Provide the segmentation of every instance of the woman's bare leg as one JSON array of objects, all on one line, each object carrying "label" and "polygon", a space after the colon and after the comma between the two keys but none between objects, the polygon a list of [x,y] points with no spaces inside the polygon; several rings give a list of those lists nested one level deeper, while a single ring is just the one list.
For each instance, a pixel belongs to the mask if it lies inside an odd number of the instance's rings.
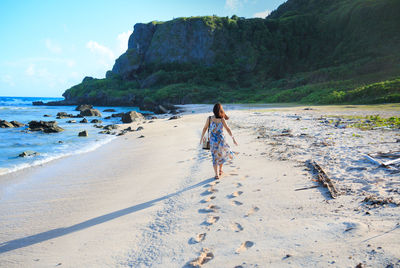
[{"label": "woman's bare leg", "polygon": [[215,178],[219,178],[217,168],[218,166],[217,165],[213,165],[213,166],[215,173]]},{"label": "woman's bare leg", "polygon": [[220,164],[219,167],[219,175],[220,177],[223,173],[222,168],[223,164]]}]

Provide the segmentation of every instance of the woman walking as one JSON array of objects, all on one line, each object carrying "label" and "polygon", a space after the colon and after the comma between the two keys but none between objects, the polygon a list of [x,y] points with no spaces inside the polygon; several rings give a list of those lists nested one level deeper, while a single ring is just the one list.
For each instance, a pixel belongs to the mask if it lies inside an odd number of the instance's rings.
[{"label": "woman walking", "polygon": [[208,117],[201,136],[200,145],[203,141],[204,134],[209,127],[210,143],[210,149],[212,156],[213,167],[215,172],[215,178],[218,179],[222,176],[223,173],[222,168],[224,163],[229,160],[233,160],[234,153],[230,149],[229,145],[226,143],[225,138],[223,132],[224,127],[228,133],[232,138],[234,144],[237,145],[236,141],[232,134],[232,133],[225,120],[228,120],[229,118],[225,113],[221,104],[217,102],[214,106],[213,110],[214,116]]}]

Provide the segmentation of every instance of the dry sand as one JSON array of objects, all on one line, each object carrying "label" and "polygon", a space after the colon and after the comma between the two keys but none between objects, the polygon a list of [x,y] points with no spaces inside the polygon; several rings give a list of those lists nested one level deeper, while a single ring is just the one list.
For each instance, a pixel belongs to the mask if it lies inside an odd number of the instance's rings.
[{"label": "dry sand", "polygon": [[[92,152],[57,160],[47,164],[0,177],[0,267],[189,267],[194,265],[208,267],[356,267],[400,267],[400,209],[394,204],[372,206],[362,200],[368,195],[399,200],[399,173],[379,167],[363,159],[362,154],[369,152],[399,150],[399,130],[376,130],[364,132],[354,129],[344,129],[322,122],[331,115],[352,113],[375,114],[383,110],[337,109],[327,110],[321,106],[308,111],[293,107],[262,111],[231,111],[229,123],[239,143],[238,147],[232,148],[239,153],[233,163],[225,167],[225,174],[221,180],[214,181],[209,152],[202,150],[197,143],[207,114],[186,115],[178,120],[157,119],[152,123],[142,123],[144,130],[137,132],[131,132]],[[295,189],[318,185],[314,176],[304,162],[310,159],[316,160],[334,181],[342,194],[336,199],[331,198],[326,188],[321,187],[297,191]],[[388,110],[383,113],[399,115],[398,110]]]}]

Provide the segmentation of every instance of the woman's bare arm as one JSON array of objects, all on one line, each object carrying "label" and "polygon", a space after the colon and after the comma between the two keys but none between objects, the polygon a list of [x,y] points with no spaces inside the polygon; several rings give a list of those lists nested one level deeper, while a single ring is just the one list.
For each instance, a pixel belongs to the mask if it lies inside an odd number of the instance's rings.
[{"label": "woman's bare arm", "polygon": [[203,126],[202,136],[201,134],[200,144],[202,143],[204,135],[208,128],[210,123],[210,121],[209,123],[210,117],[208,117],[206,121],[204,128]]},{"label": "woman's bare arm", "polygon": [[233,141],[235,145],[238,145],[234,137],[233,136],[233,135],[230,128],[228,126],[224,118],[221,119],[224,127],[230,136],[231,136]]}]

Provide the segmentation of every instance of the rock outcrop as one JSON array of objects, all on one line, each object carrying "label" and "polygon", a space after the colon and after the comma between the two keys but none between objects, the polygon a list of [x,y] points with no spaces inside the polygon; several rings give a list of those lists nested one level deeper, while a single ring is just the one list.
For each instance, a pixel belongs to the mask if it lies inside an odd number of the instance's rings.
[{"label": "rock outcrop", "polygon": [[41,131],[45,133],[55,133],[59,132],[64,131],[64,129],[58,126],[57,122],[55,121],[30,121],[28,130],[33,131]]},{"label": "rock outcrop", "polygon": [[123,123],[130,123],[140,119],[144,119],[143,115],[142,114],[135,111],[131,111],[124,114],[123,115],[121,119]]},{"label": "rock outcrop", "polygon": [[96,116],[101,117],[102,115],[100,111],[96,109],[84,109],[86,110],[82,110],[80,113],[81,116]]}]

